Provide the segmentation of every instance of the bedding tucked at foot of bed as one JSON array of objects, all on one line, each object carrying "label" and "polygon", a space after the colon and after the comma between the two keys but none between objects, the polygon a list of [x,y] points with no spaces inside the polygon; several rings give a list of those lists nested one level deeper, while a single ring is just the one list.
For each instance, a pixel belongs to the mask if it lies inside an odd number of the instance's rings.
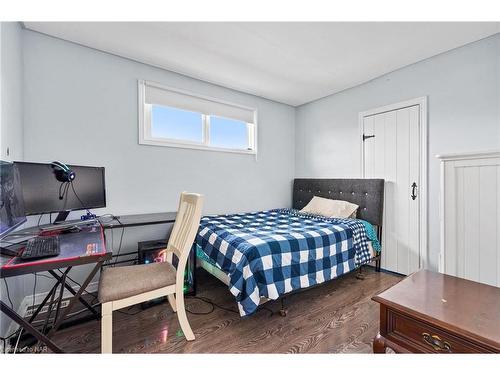
[{"label": "bedding tucked at foot of bed", "polygon": [[241,214],[210,216],[202,217],[196,243],[215,264],[229,275],[229,283],[230,291],[236,298],[241,316],[249,315],[256,311],[261,297],[276,299],[283,294],[330,280],[348,272],[370,261],[371,257],[368,241],[375,240],[373,248],[379,248],[378,241],[372,236],[375,232],[365,228],[370,228],[370,224],[361,220],[328,218],[304,214],[292,209],[278,209],[265,211]]}]

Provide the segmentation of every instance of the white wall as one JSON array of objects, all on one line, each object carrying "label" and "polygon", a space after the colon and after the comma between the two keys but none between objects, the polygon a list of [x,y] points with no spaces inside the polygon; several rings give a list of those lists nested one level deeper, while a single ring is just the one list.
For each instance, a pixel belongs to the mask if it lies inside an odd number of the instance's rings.
[{"label": "white wall", "polygon": [[[1,150],[0,155],[2,160],[19,160],[23,158],[23,112],[22,99],[23,77],[23,60],[22,37],[22,29],[20,24],[16,22],[0,22],[1,34],[1,96],[0,144]],[[7,149],[11,150],[7,156]]]},{"label": "white wall", "polygon": [[429,229],[429,267],[437,270],[439,249],[439,164],[435,154],[500,149],[499,93],[500,87],[500,33],[496,35],[398,70],[359,86],[299,107],[296,114],[296,177],[357,177],[361,175],[358,117],[359,112],[385,105],[423,96],[428,96],[429,203]]},{"label": "white wall", "polygon": [[[171,211],[176,209],[179,193],[184,190],[206,194],[205,213],[233,212],[287,206],[291,204],[291,185],[294,174],[294,131],[295,111],[292,107],[238,92],[60,40],[24,29],[25,77],[25,160],[48,161],[56,159],[75,164],[106,166],[107,211],[117,214]],[[137,79],[144,79],[253,107],[258,108],[258,159],[250,155],[138,145]]]},{"label": "white wall", "polygon": [[[497,64],[497,118],[499,123],[498,126],[500,128],[500,39],[499,41],[500,37],[498,34],[497,37],[497,54],[496,58]],[[498,136],[497,141],[497,145],[500,149],[500,130],[497,133]]]}]

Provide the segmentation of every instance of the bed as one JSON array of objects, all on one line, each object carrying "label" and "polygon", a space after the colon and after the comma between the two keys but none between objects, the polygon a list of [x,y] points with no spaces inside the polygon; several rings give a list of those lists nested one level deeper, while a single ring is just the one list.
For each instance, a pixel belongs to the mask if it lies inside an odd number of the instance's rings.
[{"label": "bed", "polygon": [[[275,300],[287,294],[331,280],[374,261],[378,271],[380,266],[380,237],[382,225],[384,179],[294,179],[292,207],[238,214],[207,216],[202,218],[195,243],[198,262],[200,266],[229,286],[230,293],[234,294],[241,317],[253,314],[264,301]],[[314,196],[352,202],[359,206],[356,219],[342,219],[306,214],[299,212]]]}]

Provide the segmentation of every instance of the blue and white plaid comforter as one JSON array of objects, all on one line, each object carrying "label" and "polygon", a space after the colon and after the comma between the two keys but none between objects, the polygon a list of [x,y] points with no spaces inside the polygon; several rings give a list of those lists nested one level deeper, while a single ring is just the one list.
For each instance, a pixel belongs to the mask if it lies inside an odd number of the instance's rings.
[{"label": "blue and white plaid comforter", "polygon": [[241,317],[256,312],[261,297],[276,299],[281,295],[297,289],[304,288],[333,279],[354,269],[370,261],[371,257],[364,224],[361,220],[351,219],[336,219],[302,214],[296,210],[282,209],[250,213],[202,217],[196,243],[209,258],[230,277],[230,292],[236,297]]}]

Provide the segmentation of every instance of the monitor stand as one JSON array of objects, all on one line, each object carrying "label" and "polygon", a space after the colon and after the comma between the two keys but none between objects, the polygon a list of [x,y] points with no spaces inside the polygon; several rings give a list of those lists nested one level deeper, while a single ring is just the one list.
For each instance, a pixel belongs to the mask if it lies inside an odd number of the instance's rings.
[{"label": "monitor stand", "polygon": [[60,211],[55,219],[53,223],[56,224],[60,223],[65,221],[68,216],[70,212],[70,211],[66,210],[68,211]]}]

